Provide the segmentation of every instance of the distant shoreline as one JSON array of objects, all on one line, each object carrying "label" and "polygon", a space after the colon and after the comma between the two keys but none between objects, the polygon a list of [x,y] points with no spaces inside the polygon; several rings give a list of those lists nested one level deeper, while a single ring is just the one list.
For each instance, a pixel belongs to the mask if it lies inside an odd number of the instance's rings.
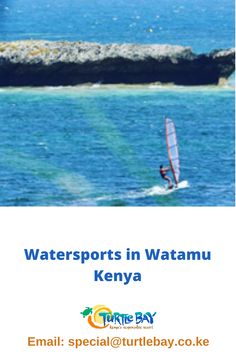
[{"label": "distant shoreline", "polygon": [[160,45],[156,44],[150,45],[128,44],[104,44],[84,42],[73,42],[37,41],[31,40],[28,41],[0,42],[0,87],[12,87],[31,86],[35,87],[48,86],[72,86],[82,84],[93,84],[98,86],[102,84],[126,84],[130,85],[149,84],[192,86],[209,85],[224,85],[228,78],[235,70],[235,49],[215,50],[209,53],[199,54],[194,54],[190,47],[171,45]]},{"label": "distant shoreline", "polygon": [[126,90],[147,90],[156,92],[160,91],[174,91],[178,90],[179,92],[194,91],[204,90],[215,91],[235,91],[235,86],[229,82],[224,83],[226,84],[201,85],[195,85],[191,86],[170,84],[151,83],[141,84],[99,84],[87,83],[75,85],[44,86],[0,86],[0,93],[12,90],[12,91],[31,90],[36,92],[39,91],[63,91],[63,90],[68,92],[73,91],[82,91],[84,90],[92,92],[93,91],[102,91],[115,90],[119,91]]}]

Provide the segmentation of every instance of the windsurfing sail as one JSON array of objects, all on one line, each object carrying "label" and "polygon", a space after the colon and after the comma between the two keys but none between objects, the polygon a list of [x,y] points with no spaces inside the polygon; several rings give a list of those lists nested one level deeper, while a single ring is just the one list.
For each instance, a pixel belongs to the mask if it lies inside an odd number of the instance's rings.
[{"label": "windsurfing sail", "polygon": [[168,155],[169,160],[171,169],[172,171],[175,182],[177,184],[179,183],[180,173],[180,165],[178,147],[176,133],[174,122],[171,119],[167,118],[165,119],[166,139],[166,140]]}]

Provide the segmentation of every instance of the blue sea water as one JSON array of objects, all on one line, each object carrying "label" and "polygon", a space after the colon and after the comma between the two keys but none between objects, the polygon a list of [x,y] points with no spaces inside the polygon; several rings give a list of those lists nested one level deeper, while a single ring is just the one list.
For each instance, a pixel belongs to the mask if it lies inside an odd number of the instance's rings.
[{"label": "blue sea water", "polygon": [[[234,90],[229,84],[222,87],[183,87],[150,85],[136,86],[87,86],[74,87],[38,88],[0,88],[0,206],[72,205],[173,206],[234,206],[235,186]],[[0,41],[23,39],[80,40],[104,42],[168,43],[191,46],[196,53],[234,46],[234,2],[230,0],[152,0],[90,0],[43,0],[39,1],[21,0],[0,0]],[[168,163],[165,141],[164,118],[167,114],[175,121],[179,144],[181,163],[181,179],[189,181],[189,188],[178,190],[170,194],[152,193],[154,186],[164,186],[158,172],[159,165]]]},{"label": "blue sea water", "polygon": [[234,0],[112,0],[19,0],[0,0],[0,40],[30,39],[69,40],[97,41],[102,43],[119,42],[150,43],[161,43],[178,44],[190,46],[197,52],[206,51],[217,48],[234,47]]}]

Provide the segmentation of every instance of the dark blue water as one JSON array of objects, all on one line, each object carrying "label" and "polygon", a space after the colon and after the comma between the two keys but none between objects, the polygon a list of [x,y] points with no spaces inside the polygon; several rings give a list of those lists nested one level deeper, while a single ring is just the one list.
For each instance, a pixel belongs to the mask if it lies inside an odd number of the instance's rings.
[{"label": "dark blue water", "polygon": [[[18,206],[55,205],[88,205],[203,206],[234,205],[234,90],[228,86],[190,88],[174,87],[156,87],[151,86],[51,88],[0,89],[0,205]],[[0,41],[23,39],[80,40],[104,42],[167,43],[191,46],[195,52],[209,51],[216,48],[226,48],[234,46],[234,0],[135,0],[131,1],[119,0],[39,0],[0,0]],[[158,171],[159,164],[168,164],[165,142],[164,119],[166,115],[174,119],[178,135],[181,164],[181,180],[188,180],[190,187],[167,195],[149,193],[153,186],[163,186]]]},{"label": "dark blue water", "polygon": [[0,40],[30,39],[71,40],[79,40],[105,42],[166,43],[192,46],[196,52],[206,51],[217,48],[234,47],[234,0],[114,0],[42,0],[38,1],[26,0],[0,0]]}]

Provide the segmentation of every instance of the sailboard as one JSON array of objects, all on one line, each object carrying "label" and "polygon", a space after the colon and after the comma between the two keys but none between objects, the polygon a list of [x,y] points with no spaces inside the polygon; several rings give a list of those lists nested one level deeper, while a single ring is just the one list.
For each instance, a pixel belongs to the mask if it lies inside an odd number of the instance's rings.
[{"label": "sailboard", "polygon": [[180,177],[180,164],[178,146],[176,132],[174,123],[170,118],[166,118],[165,121],[166,140],[168,156],[171,170],[175,181],[176,186],[178,185]]}]

